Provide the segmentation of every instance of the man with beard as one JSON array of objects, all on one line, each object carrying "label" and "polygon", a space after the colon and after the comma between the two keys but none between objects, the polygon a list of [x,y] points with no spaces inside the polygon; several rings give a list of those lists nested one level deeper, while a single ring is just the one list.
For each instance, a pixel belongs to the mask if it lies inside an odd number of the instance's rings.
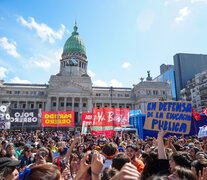
[{"label": "man with beard", "polygon": [[17,160],[15,151],[13,143],[8,143],[8,145],[6,147],[6,157],[8,157],[12,159],[13,160]]},{"label": "man with beard", "polygon": [[126,149],[126,153],[129,157],[131,161],[132,164],[136,166],[139,173],[143,173],[142,172],[144,168],[144,164],[141,160],[137,158],[137,154],[138,148],[136,145],[132,144],[128,145],[127,145]]}]

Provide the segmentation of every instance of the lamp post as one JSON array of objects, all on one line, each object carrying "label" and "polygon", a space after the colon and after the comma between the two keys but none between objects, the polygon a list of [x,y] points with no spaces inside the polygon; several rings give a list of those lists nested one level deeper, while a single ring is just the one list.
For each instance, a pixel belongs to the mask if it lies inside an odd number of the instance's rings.
[{"label": "lamp post", "polygon": [[112,95],[113,87],[111,85],[110,90],[111,102],[111,108],[112,106]]},{"label": "lamp post", "polygon": [[79,114],[79,121],[78,125],[80,125],[81,127],[82,115],[82,111],[80,111]]}]

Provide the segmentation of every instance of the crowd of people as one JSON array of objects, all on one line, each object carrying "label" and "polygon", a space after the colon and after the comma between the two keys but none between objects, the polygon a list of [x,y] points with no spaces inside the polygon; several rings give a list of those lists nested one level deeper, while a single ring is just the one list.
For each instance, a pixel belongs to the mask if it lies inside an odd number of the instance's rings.
[{"label": "crowd of people", "polygon": [[171,136],[165,137],[165,133],[162,129],[158,134],[157,138],[147,137],[143,140],[137,135],[133,134],[123,134],[115,133],[112,139],[102,135],[94,135],[90,134],[82,135],[73,134],[72,132],[60,131],[53,132],[36,130],[31,132],[11,131],[0,131],[0,180],[90,180],[178,180],[207,180],[207,137],[199,139],[195,136],[189,137],[183,137]]}]

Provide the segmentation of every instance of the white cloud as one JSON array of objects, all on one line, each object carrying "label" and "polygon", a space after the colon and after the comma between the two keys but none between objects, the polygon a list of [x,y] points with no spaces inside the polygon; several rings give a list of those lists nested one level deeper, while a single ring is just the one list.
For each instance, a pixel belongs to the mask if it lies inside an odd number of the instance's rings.
[{"label": "white cloud", "polygon": [[60,63],[59,59],[61,58],[62,50],[63,52],[62,48],[61,48],[56,51],[52,52],[50,52],[48,56],[42,55],[35,55],[35,56],[30,58],[30,64],[34,65],[33,66],[41,68],[45,70],[46,71],[50,71],[50,70],[58,67],[59,68]]},{"label": "white cloud", "polygon": [[164,4],[165,5],[167,6],[169,3],[169,1],[165,1]]},{"label": "white cloud", "polygon": [[122,87],[123,86],[122,83],[117,81],[117,80],[114,79],[110,81],[110,86],[117,87]]},{"label": "white cloud", "polygon": [[185,7],[179,10],[179,16],[175,19],[177,23],[178,22],[183,21],[185,17],[186,17],[191,13],[191,9],[190,11],[189,7]]},{"label": "white cloud", "polygon": [[67,28],[66,33],[69,34],[70,34],[70,32]]},{"label": "white cloud", "polygon": [[12,83],[18,83],[27,84],[31,84],[31,82],[27,80],[22,80],[18,77],[14,77],[16,78],[10,79],[11,84]]},{"label": "white cloud", "polygon": [[45,24],[41,23],[42,24],[38,24],[33,17],[29,17],[28,19],[30,20],[27,21],[22,17],[21,16],[16,20],[20,22],[25,26],[31,29],[33,29],[33,27],[36,31],[38,36],[44,41],[49,40],[50,43],[54,43],[55,41],[55,39],[62,39],[62,36],[64,35],[65,29],[65,27],[62,23],[61,28],[58,32],[55,31],[51,28]]},{"label": "white cloud", "polygon": [[206,3],[207,5],[207,0],[191,0],[191,3],[198,3],[196,2]]},{"label": "white cloud", "polygon": [[94,86],[105,87],[107,87],[107,83],[103,82],[105,81],[100,80],[96,80],[94,83]]},{"label": "white cloud", "polygon": [[124,62],[122,65],[122,68],[127,68],[131,66],[132,65],[128,62]]},{"label": "white cloud", "polygon": [[0,47],[5,50],[6,50],[6,52],[14,57],[18,58],[19,56],[20,58],[20,54],[17,53],[16,48],[16,42],[15,41],[13,42],[8,42],[8,39],[5,37],[1,38],[0,39]]},{"label": "white cloud", "polygon": [[95,75],[95,73],[90,70],[88,70],[88,73],[90,77],[94,77]]},{"label": "white cloud", "polygon": [[150,29],[154,22],[154,15],[150,12],[145,12],[141,14],[137,17],[136,25],[138,30],[143,32],[148,30],[149,29]]},{"label": "white cloud", "polygon": [[9,71],[5,68],[3,67],[0,67],[0,78],[5,78],[6,77],[6,73]]},{"label": "white cloud", "polygon": [[[48,70],[50,69],[51,65],[51,63],[47,60],[49,59],[46,59],[42,61],[37,61],[35,60],[33,61],[36,67],[39,67],[47,71]],[[48,57],[44,57],[42,58],[46,58]]]}]

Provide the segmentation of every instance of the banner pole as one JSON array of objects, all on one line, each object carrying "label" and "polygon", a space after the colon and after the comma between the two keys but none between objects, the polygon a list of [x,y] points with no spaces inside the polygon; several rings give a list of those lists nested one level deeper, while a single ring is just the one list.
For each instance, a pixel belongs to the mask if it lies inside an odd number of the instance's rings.
[{"label": "banner pole", "polygon": [[194,125],[196,136],[197,134],[197,130],[195,120],[194,116],[193,119]]},{"label": "banner pole", "polygon": [[59,119],[59,110],[57,114],[58,115],[57,120],[57,131],[58,131]]},{"label": "banner pole", "polygon": [[[24,121],[24,117],[23,119],[22,124],[22,133],[23,131]],[[23,110],[23,115],[25,111],[26,110]]]}]

